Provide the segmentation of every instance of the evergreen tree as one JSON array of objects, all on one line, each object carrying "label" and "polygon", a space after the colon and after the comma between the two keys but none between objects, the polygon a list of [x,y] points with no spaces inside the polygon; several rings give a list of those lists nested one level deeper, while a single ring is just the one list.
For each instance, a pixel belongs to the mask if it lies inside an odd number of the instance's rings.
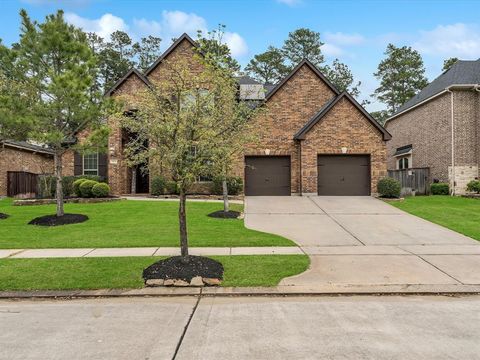
[{"label": "evergreen tree", "polygon": [[324,61],[324,57],[321,51],[321,46],[325,44],[320,39],[320,33],[306,28],[301,28],[289,33],[287,39],[286,39],[282,48],[282,53],[289,62],[291,67],[295,66],[304,59],[307,59],[316,66],[320,66]]},{"label": "evergreen tree", "polygon": [[444,60],[442,71],[444,72],[450,69],[450,67],[454,65],[459,59],[455,57],[454,57]]},{"label": "evergreen tree", "polygon": [[250,61],[246,67],[245,70],[248,74],[260,82],[274,84],[281,80],[288,72],[289,68],[285,64],[285,59],[280,49],[278,49],[272,46],[269,46],[266,52],[256,55]]}]

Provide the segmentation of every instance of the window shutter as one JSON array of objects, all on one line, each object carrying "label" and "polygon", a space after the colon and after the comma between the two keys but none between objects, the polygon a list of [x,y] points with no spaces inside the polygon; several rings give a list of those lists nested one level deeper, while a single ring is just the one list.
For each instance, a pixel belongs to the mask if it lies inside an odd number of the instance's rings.
[{"label": "window shutter", "polygon": [[75,176],[82,175],[83,173],[83,166],[82,161],[83,163],[83,158],[81,154],[77,152],[74,152],[74,174]]},{"label": "window shutter", "polygon": [[103,154],[99,153],[98,156],[98,175],[106,179],[108,175],[107,158],[107,154]]}]

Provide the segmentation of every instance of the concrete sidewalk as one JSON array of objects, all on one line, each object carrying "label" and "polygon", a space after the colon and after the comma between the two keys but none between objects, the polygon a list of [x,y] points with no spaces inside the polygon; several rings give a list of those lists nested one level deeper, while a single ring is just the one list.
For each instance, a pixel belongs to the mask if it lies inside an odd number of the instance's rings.
[{"label": "concrete sidewalk", "polygon": [[[152,256],[173,256],[180,255],[180,247],[138,247],[136,248],[89,248],[43,249],[6,249],[0,250],[0,258],[11,258],[15,259],[26,258],[57,258],[98,257],[119,257]],[[205,256],[226,255],[224,256],[235,255],[286,255],[305,254],[298,246],[290,247],[190,247],[188,252],[192,255]]]}]

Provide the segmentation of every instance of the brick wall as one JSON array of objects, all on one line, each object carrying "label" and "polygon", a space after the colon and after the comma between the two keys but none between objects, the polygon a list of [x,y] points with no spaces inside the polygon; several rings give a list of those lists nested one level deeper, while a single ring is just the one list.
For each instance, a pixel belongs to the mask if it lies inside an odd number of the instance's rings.
[{"label": "brick wall", "polygon": [[14,148],[7,147],[3,148],[0,148],[0,196],[7,196],[7,171],[24,171],[39,174],[49,174],[53,173],[53,157],[49,156],[45,154],[35,153]]},{"label": "brick wall", "polygon": [[342,154],[342,147],[347,147],[347,154],[370,154],[371,167],[371,193],[377,193],[376,185],[379,179],[386,176],[386,148],[382,133],[372,125],[368,119],[346,98],[344,97],[307,133],[306,138],[302,143],[302,191],[305,193],[317,193],[317,181],[318,175],[317,158],[318,154]]},{"label": "brick wall", "polygon": [[267,112],[253,120],[253,128],[256,133],[256,142],[247,146],[245,152],[239,156],[235,163],[234,174],[238,176],[244,177],[244,155],[265,155],[268,149],[270,155],[289,155],[291,159],[291,192],[296,194],[300,192],[299,179],[299,145],[292,139],[299,130],[326,102],[336,94],[305,64],[267,102]]}]

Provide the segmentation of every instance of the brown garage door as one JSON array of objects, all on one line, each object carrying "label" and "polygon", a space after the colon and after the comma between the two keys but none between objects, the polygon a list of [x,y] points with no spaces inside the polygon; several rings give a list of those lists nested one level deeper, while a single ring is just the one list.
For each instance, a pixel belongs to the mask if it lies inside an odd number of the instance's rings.
[{"label": "brown garage door", "polygon": [[247,156],[245,159],[245,194],[249,196],[288,196],[291,194],[290,187],[290,156]]},{"label": "brown garage door", "polygon": [[370,159],[369,155],[318,155],[318,195],[337,195],[341,196],[350,195],[370,195]]}]

